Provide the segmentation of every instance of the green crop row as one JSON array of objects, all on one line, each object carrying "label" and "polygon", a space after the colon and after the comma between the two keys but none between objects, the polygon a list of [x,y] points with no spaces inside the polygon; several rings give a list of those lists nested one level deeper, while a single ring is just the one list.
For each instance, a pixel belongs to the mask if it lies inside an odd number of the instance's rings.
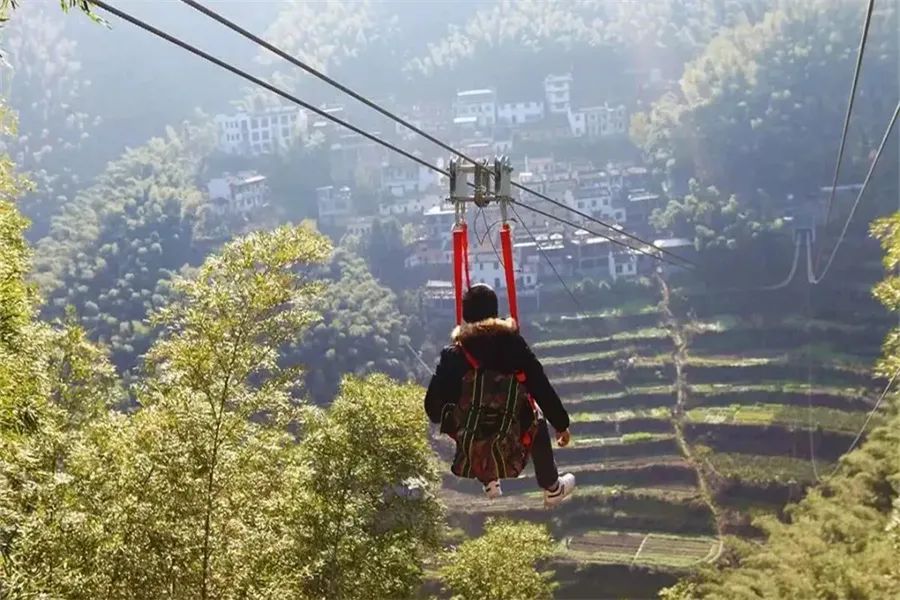
[{"label": "green crop row", "polygon": [[734,405],[720,407],[701,407],[690,409],[687,413],[687,418],[695,422],[762,425],[777,424],[793,426],[800,428],[808,427],[809,423],[831,431],[855,432],[859,429],[866,417],[864,412],[853,412],[821,407],[807,407],[788,405],[770,404]]}]

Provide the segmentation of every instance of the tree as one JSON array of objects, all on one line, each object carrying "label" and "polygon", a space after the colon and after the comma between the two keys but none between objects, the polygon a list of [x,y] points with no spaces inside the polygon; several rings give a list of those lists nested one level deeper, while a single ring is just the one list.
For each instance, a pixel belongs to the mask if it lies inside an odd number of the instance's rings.
[{"label": "tree", "polygon": [[553,552],[552,540],[544,527],[532,523],[489,520],[486,525],[484,534],[478,538],[466,541],[447,555],[448,564],[441,570],[440,577],[445,587],[459,600],[513,600],[521,598],[548,599],[553,597],[552,573],[537,571],[538,562],[549,557]]},{"label": "tree", "polygon": [[66,306],[73,306],[93,339],[110,345],[115,364],[123,371],[132,368],[150,345],[154,333],[145,321],[151,311],[162,306],[167,300],[172,280],[186,264],[196,264],[201,258],[192,243],[197,217],[203,198],[195,183],[201,159],[211,145],[208,131],[187,128],[180,135],[170,128],[165,138],[155,138],[142,147],[128,151],[118,160],[111,163],[93,186],[83,191],[54,218],[50,233],[38,246],[36,277],[48,301],[45,314],[59,317]]},{"label": "tree", "polygon": [[366,237],[363,242],[363,252],[372,275],[384,285],[396,291],[402,288],[406,278],[404,269],[398,267],[403,265],[408,253],[403,237],[403,233],[397,222],[393,220],[383,222],[377,219],[373,224],[371,232]]},{"label": "tree", "polygon": [[408,318],[400,313],[395,295],[391,290],[380,285],[367,270],[363,260],[344,249],[338,249],[332,259],[330,268],[326,274],[329,284],[319,305],[323,319],[309,330],[295,346],[292,353],[300,362],[312,366],[305,378],[307,389],[313,400],[322,404],[334,397],[344,374],[363,375],[378,372],[403,380],[407,379],[413,371],[406,345],[410,342],[408,331]]},{"label": "tree", "polygon": [[[322,285],[309,277],[310,266],[325,260],[331,252],[327,240],[306,227],[284,227],[270,233],[254,233],[226,245],[219,254],[208,258],[193,277],[176,279],[171,303],[152,317],[162,333],[149,352],[142,381],[134,390],[139,406],[128,414],[109,410],[118,396],[112,369],[72,324],[41,346],[31,382],[34,393],[18,379],[7,378],[7,360],[0,367],[0,515],[0,565],[2,597],[133,598],[353,597],[360,598],[409,597],[420,582],[424,557],[437,549],[443,512],[433,492],[439,480],[420,407],[421,389],[379,376],[345,381],[339,396],[328,410],[305,409],[294,398],[300,370],[283,362],[280,350],[314,320]],[[18,419],[15,404],[30,407]]]},{"label": "tree", "polygon": [[[117,401],[119,394],[114,375],[103,351],[86,341],[84,333],[71,320],[62,327],[53,328],[35,319],[38,298],[33,287],[25,282],[30,265],[30,251],[24,238],[27,223],[11,201],[27,185],[16,173],[6,155],[0,157],[0,458],[0,596],[7,598],[27,597],[32,589],[40,589],[49,581],[69,580],[58,572],[60,563],[46,557],[61,558],[48,549],[69,538],[67,528],[74,515],[65,509],[69,493],[66,470],[70,459],[83,442],[82,429]],[[0,106],[0,121],[4,128],[12,128],[4,107]]]},{"label": "tree", "polygon": [[658,230],[676,236],[693,240],[696,249],[724,248],[733,249],[755,239],[762,233],[779,229],[782,224],[780,220],[765,222],[754,209],[740,203],[735,195],[726,197],[714,186],[703,188],[697,180],[693,179],[689,183],[690,192],[681,198],[673,198],[662,209],[655,209],[651,217],[651,224]]},{"label": "tree", "polygon": [[[96,15],[92,12],[90,0],[60,0],[59,4],[61,9],[66,12],[73,8],[77,8],[92,18],[97,19]],[[0,0],[0,22],[9,21],[12,11],[18,8],[23,0]]]},{"label": "tree", "polygon": [[421,418],[422,389],[413,385],[399,386],[381,374],[362,379],[350,378],[344,381],[340,394],[326,411],[314,411],[300,449],[300,463],[307,476],[303,494],[289,510],[289,518],[301,536],[289,552],[288,572],[306,572],[299,586],[303,597],[379,599],[411,597],[421,579],[423,560],[438,549],[443,514],[433,491],[440,480],[429,441],[427,422]]},{"label": "tree", "polygon": [[89,83],[82,73],[77,44],[64,35],[64,20],[49,12],[53,9],[39,3],[29,3],[3,30],[4,59],[11,65],[9,104],[17,110],[20,134],[10,139],[9,150],[18,166],[35,183],[33,191],[22,198],[22,209],[32,220],[31,238],[36,240],[46,235],[53,212],[74,195],[96,149],[89,146],[92,132],[101,120],[82,104],[80,99]]},{"label": "tree", "polygon": [[[767,197],[782,200],[791,193],[798,199],[815,193],[830,182],[846,106],[848,86],[855,61],[863,10],[857,3],[825,0],[798,3],[782,0],[756,24],[743,24],[726,30],[710,41],[703,53],[686,66],[677,92],[662,97],[647,114],[636,116],[632,131],[638,144],[668,173],[680,177],[695,176],[703,186],[714,185],[728,196],[735,193],[742,205],[754,209],[760,190]],[[887,5],[872,22],[866,53],[865,76],[861,78],[850,132],[842,182],[860,182],[871,151],[877,143],[897,94],[897,10]]]}]

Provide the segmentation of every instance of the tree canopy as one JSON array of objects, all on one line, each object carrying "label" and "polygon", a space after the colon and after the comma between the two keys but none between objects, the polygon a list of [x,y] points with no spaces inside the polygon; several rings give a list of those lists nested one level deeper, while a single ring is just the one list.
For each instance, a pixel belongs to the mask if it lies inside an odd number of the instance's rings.
[{"label": "tree canopy", "polygon": [[[366,598],[409,597],[421,579],[423,558],[436,549],[442,513],[434,495],[437,476],[420,405],[421,388],[398,385],[383,376],[346,380],[335,402],[326,410],[304,408],[295,398],[299,370],[279,363],[280,348],[316,318],[316,305],[323,286],[310,279],[305,268],[328,259],[331,250],[326,240],[305,227],[284,227],[270,233],[255,233],[230,243],[203,263],[193,278],[176,278],[170,303],[152,317],[162,333],[149,352],[142,378],[133,391],[140,405],[123,414],[112,407],[119,395],[111,367],[73,324],[54,332],[41,325],[49,338],[27,337],[31,347],[11,355],[4,340],[30,324],[26,313],[9,322],[0,352],[16,360],[0,363],[0,514],[4,515],[0,538],[0,592],[5,597],[135,598],[342,597]],[[0,253],[13,257],[22,248],[20,224],[9,225],[4,215]],[[34,378],[9,378],[8,367],[33,371]]]},{"label": "tree canopy", "polygon": [[[792,193],[800,198],[830,184],[858,43],[863,11],[858,3],[824,0],[806,2],[780,2],[757,23],[742,25],[726,30],[712,40],[701,55],[686,65],[678,90],[661,98],[646,115],[637,115],[632,130],[637,142],[671,176],[678,178],[692,172],[705,185],[715,185],[729,195],[735,192],[745,204],[760,190],[777,199]],[[883,85],[896,90],[897,50],[897,12],[889,5],[873,20],[850,133],[844,181],[858,181],[888,119],[896,94],[885,93]]]},{"label": "tree canopy", "polygon": [[326,402],[334,396],[345,373],[359,374],[384,373],[402,380],[409,378],[412,371],[408,346],[409,340],[407,329],[409,318],[400,312],[396,295],[389,289],[378,283],[366,267],[365,261],[346,249],[337,249],[325,275],[327,286],[318,305],[323,318],[298,340],[291,354],[304,364],[313,366],[306,375],[306,385],[313,399],[319,402]]},{"label": "tree canopy", "polygon": [[552,573],[538,571],[539,562],[553,554],[552,540],[543,526],[529,523],[495,520],[487,522],[483,536],[462,543],[458,548],[449,552],[446,565],[441,572],[441,580],[453,595],[454,600],[513,600],[521,598],[548,600],[553,597]]}]

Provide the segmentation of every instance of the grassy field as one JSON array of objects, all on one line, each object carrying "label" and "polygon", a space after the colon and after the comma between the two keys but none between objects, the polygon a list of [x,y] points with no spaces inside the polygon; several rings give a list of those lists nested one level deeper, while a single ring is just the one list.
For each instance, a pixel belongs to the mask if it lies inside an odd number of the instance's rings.
[{"label": "grassy field", "polygon": [[742,454],[716,453],[711,453],[707,459],[716,472],[722,476],[753,483],[784,482],[812,482],[816,480],[816,470],[823,472],[830,472],[833,467],[833,463],[819,462],[814,470],[811,460],[781,456],[762,456]]},{"label": "grassy field", "polygon": [[803,407],[772,404],[757,404],[755,405],[734,405],[726,407],[699,407],[687,411],[687,418],[692,421],[706,423],[746,424],[765,425],[776,424],[804,428],[811,423],[813,427],[821,427],[826,430],[844,432],[857,432],[867,416],[863,411],[853,412],[817,407]]},{"label": "grassy field", "polygon": [[712,561],[720,551],[720,542],[714,538],[703,536],[681,536],[652,533],[613,531],[588,531],[565,540],[565,552],[568,557],[588,562],[606,562],[678,567],[686,567]]}]

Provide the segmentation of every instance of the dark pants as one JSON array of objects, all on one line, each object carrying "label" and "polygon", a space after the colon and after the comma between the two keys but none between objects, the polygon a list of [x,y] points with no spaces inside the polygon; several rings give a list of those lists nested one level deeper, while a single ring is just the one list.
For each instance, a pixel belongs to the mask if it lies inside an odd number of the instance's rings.
[{"label": "dark pants", "polygon": [[537,430],[532,444],[531,453],[537,482],[540,487],[545,489],[549,489],[555,485],[558,479],[558,473],[553,454],[550,435],[546,421],[543,419],[539,419]]}]

